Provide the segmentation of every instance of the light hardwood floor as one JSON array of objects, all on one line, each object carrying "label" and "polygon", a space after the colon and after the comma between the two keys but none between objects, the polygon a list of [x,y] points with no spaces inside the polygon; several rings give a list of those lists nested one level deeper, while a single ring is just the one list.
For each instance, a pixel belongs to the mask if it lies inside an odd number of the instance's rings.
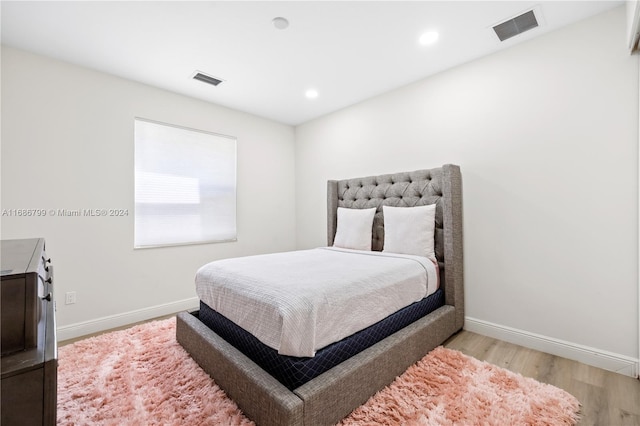
[{"label": "light hardwood floor", "polygon": [[629,425],[640,426],[640,380],[587,365],[581,363],[466,331],[462,331],[445,342],[444,346],[458,350],[465,354],[535,379],[561,388],[575,396],[581,402],[581,415],[580,426],[625,426]]},{"label": "light hardwood floor", "polygon": [[[486,361],[493,364],[563,389],[575,396],[581,402],[581,419],[578,426],[640,426],[640,380],[618,374],[560,357],[541,352],[463,330],[446,341],[444,346],[460,351],[479,360]],[[91,336],[85,336],[80,338],[59,342],[60,347]],[[169,315],[158,319],[168,318],[173,315]],[[118,329],[128,328],[130,325]]]}]

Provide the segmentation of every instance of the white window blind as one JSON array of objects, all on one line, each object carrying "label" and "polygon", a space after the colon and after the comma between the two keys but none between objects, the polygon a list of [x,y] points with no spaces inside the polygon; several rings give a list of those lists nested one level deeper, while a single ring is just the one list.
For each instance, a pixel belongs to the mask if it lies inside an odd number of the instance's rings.
[{"label": "white window blind", "polygon": [[226,241],[236,240],[236,139],[232,137],[135,118],[135,229],[134,248]]}]

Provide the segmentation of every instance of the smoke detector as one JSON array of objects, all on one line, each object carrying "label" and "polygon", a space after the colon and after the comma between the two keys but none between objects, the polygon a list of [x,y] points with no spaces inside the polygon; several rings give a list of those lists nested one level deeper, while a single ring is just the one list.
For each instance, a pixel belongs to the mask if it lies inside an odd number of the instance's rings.
[{"label": "smoke detector", "polygon": [[274,17],[272,21],[273,24],[276,29],[283,30],[285,29],[289,26],[289,22],[286,18],[282,17]]}]

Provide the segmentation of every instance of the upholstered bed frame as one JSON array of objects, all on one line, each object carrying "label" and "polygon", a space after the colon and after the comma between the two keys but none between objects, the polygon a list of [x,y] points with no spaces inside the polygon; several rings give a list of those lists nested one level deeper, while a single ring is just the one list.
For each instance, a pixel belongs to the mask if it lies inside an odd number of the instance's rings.
[{"label": "upholstered bed frame", "polygon": [[332,245],[336,229],[336,207],[363,208],[378,207],[375,217],[372,246],[373,250],[381,250],[384,239],[382,205],[401,206],[412,206],[436,203],[436,253],[440,269],[440,285],[445,291],[445,305],[292,391],[288,389],[247,357],[199,321],[197,312],[179,314],[177,320],[177,340],[193,358],[238,405],[245,414],[259,425],[326,425],[335,424],[402,373],[410,366],[463,327],[464,313],[462,235],[462,194],[460,168],[455,165],[445,165],[440,168],[328,182],[328,245]]}]

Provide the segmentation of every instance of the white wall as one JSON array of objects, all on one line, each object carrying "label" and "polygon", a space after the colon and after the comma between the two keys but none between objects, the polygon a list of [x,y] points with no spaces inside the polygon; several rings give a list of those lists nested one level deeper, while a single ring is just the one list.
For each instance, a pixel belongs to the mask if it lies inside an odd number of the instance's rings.
[{"label": "white wall", "polygon": [[459,164],[463,175],[466,323],[525,336],[585,351],[596,350],[637,364],[638,354],[638,60],[627,53],[624,5],[617,9],[396,90],[299,126],[296,130],[296,165],[297,247],[304,248],[326,244],[325,180],[433,167],[449,162]]},{"label": "white wall", "polygon": [[[2,217],[2,238],[44,237],[55,268],[55,292],[58,325],[63,338],[196,305],[194,275],[199,266],[219,258],[293,249],[295,245],[294,168],[294,128],[158,89],[2,46],[2,209],[40,208],[49,209],[117,208],[129,210],[128,217]],[[133,133],[135,116],[237,137],[238,157],[237,212],[238,242],[133,250]],[[77,304],[64,305],[64,293],[77,291]]]}]

